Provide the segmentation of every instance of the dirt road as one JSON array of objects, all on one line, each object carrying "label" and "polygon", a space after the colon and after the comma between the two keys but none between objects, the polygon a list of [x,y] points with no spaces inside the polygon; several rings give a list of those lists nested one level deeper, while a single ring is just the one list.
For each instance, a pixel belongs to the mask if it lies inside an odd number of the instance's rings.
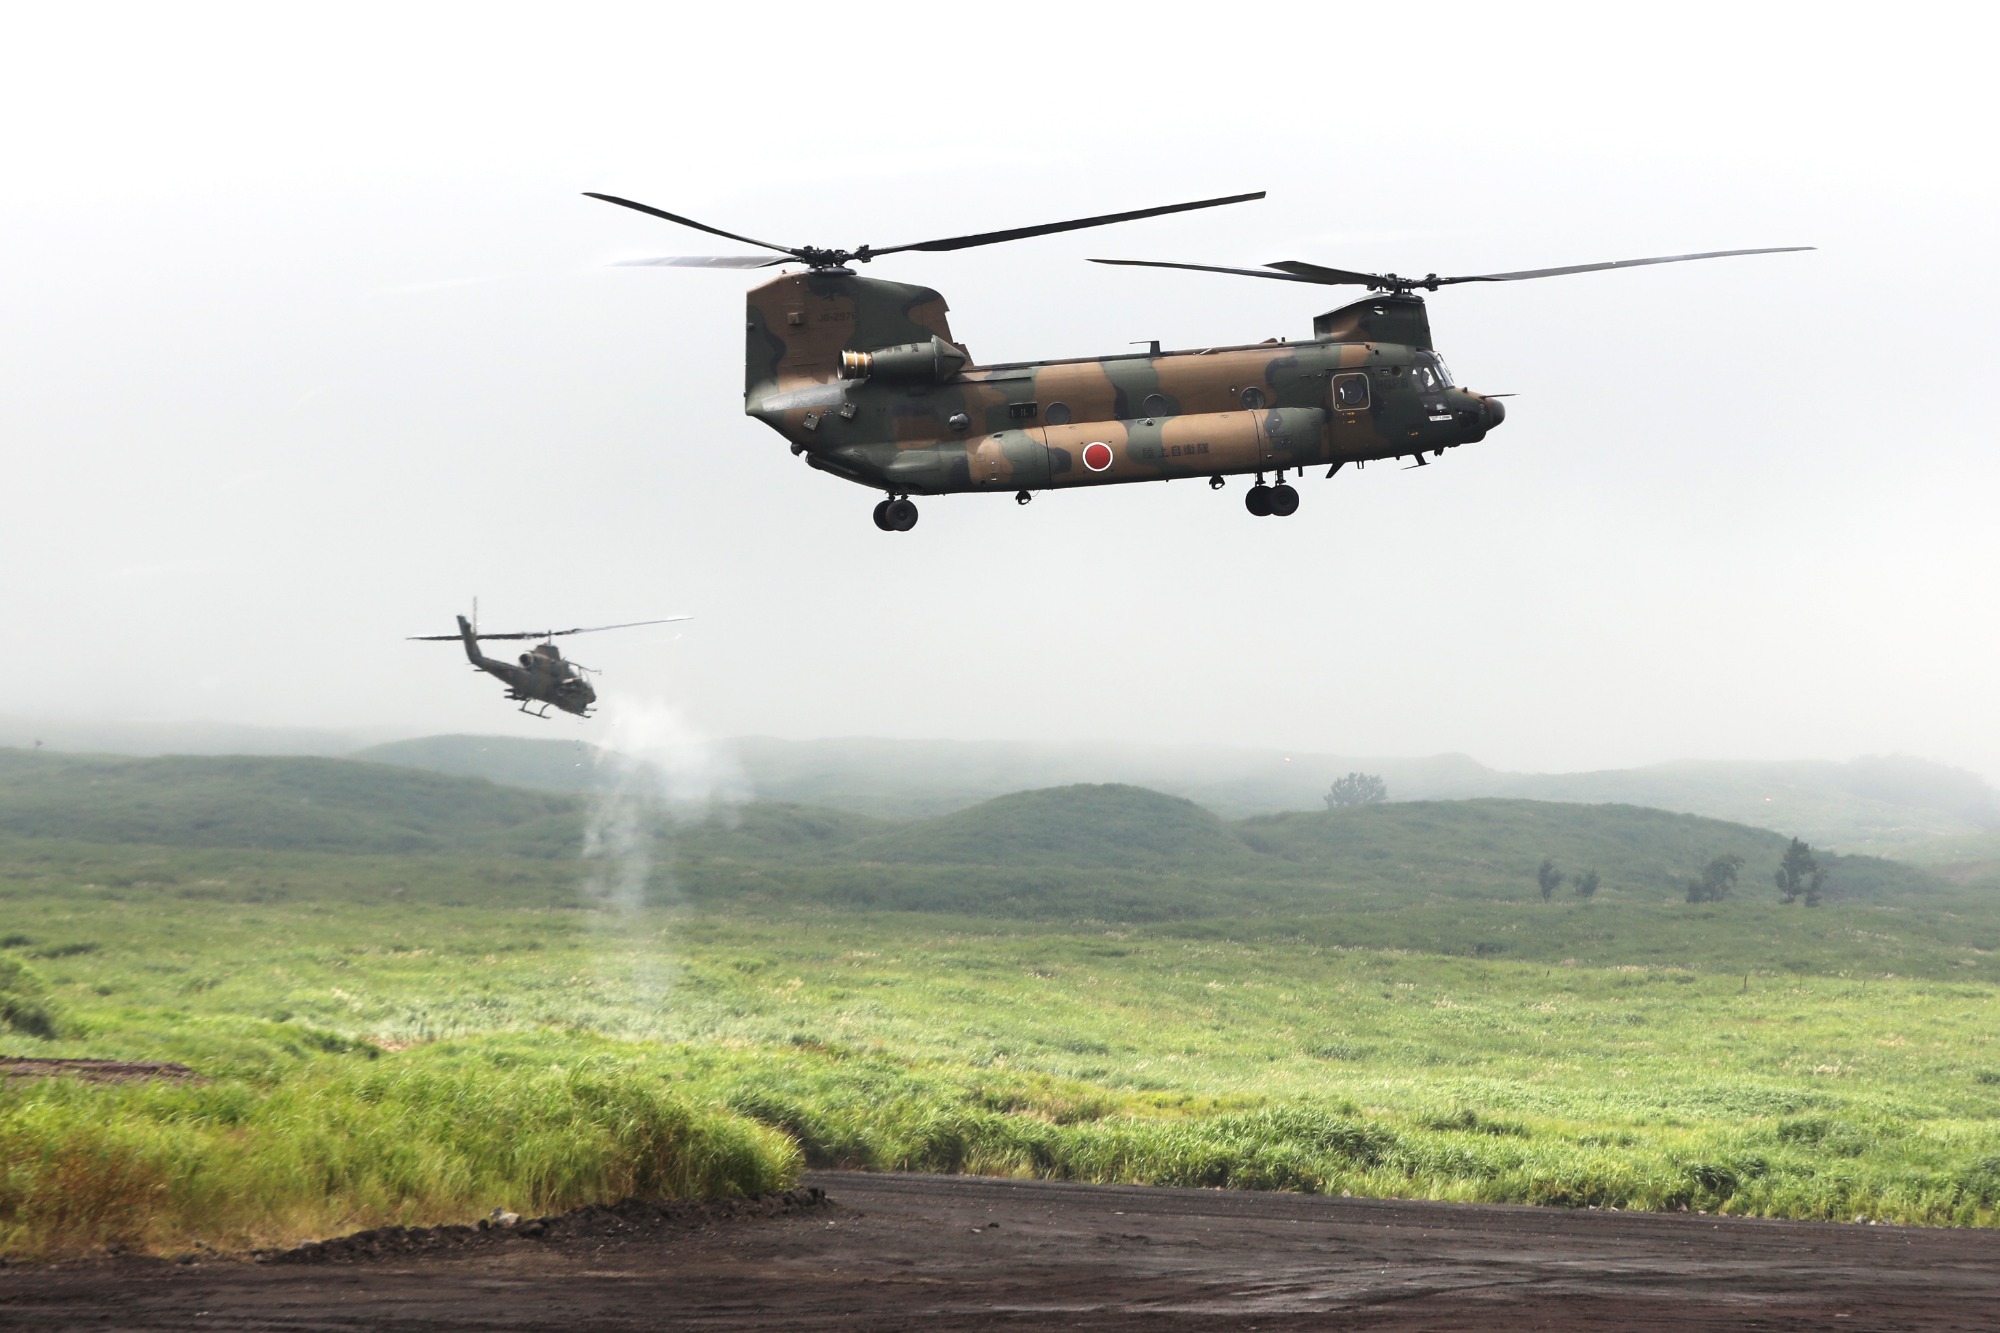
[{"label": "dirt road", "polygon": [[938,1177],[814,1173],[827,1198],[730,1216],[691,1213],[638,1225],[551,1226],[538,1236],[481,1234],[432,1249],[364,1257],[368,1245],[317,1252],[301,1262],[105,1260],[76,1266],[0,1268],[0,1326],[46,1329],[561,1330],[1016,1327],[1265,1329],[1740,1328],[1992,1329],[2000,1326],[2000,1233],[1418,1203]]}]

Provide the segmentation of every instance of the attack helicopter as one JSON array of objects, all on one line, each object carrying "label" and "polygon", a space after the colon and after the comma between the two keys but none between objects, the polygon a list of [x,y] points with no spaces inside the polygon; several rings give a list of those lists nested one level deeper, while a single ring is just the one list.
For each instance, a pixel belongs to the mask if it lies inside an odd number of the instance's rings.
[{"label": "attack helicopter", "polygon": [[[552,640],[556,637],[688,620],[688,615],[595,627],[580,627],[558,630],[497,633],[479,632],[473,622],[463,615],[457,617],[458,634],[409,637],[411,641],[462,641],[467,658],[477,670],[495,676],[509,686],[505,698],[520,702],[520,711],[536,717],[547,717],[549,706],[582,717],[590,716],[597,696],[585,675],[593,669],[564,659]],[[483,655],[477,646],[481,640],[535,640],[542,640],[512,663]],[[541,704],[539,711],[530,709],[529,703]]]},{"label": "attack helicopter", "polygon": [[1255,474],[1243,502],[1252,516],[1290,516],[1300,501],[1287,476],[1325,465],[1329,479],[1348,463],[1410,458],[1420,467],[1449,449],[1478,442],[1505,420],[1504,396],[1459,387],[1434,346],[1422,292],[1465,283],[1504,282],[1650,265],[1813,249],[1800,246],[1718,251],[1485,274],[1412,278],[1285,260],[1250,269],[1151,260],[1101,259],[1092,262],[1366,288],[1368,295],[1314,318],[1312,340],[1130,353],[1103,357],[980,365],[952,334],[943,297],[929,288],[859,276],[852,266],[896,253],[950,251],[1261,199],[1261,192],[894,246],[847,249],[784,246],[734,233],[630,199],[588,191],[586,196],[775,253],[627,260],[627,265],[747,269],[799,264],[805,271],[781,275],[747,293],[745,413],[776,430],[810,467],[885,493],[872,514],[879,529],[908,532],[919,519],[912,495],[1012,491],[1020,505],[1047,489],[1202,477],[1218,491],[1231,475]]}]

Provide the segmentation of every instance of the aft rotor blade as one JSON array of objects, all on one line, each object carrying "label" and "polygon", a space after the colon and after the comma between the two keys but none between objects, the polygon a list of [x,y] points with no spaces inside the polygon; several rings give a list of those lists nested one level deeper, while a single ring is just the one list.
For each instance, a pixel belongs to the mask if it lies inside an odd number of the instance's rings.
[{"label": "aft rotor blade", "polygon": [[866,247],[862,252],[871,257],[907,251],[950,251],[1164,215],[1257,200],[1265,197],[1265,191],[1244,194],[1065,221],[880,248]]},{"label": "aft rotor blade", "polygon": [[1501,273],[1447,277],[1436,279],[1439,285],[1473,282],[1492,282],[1520,280],[1586,272],[1737,256],[1813,250],[1817,247],[1770,247],[1633,259]]},{"label": "aft rotor blade", "polygon": [[790,255],[799,254],[792,248],[767,242],[730,232],[635,201],[596,192],[583,192],[586,196],[667,220],[714,235],[748,244],[756,245]]},{"label": "aft rotor blade", "polygon": [[1312,281],[1328,285],[1361,285],[1386,288],[1390,283],[1384,275],[1344,270],[1298,261],[1277,261],[1266,266]]},{"label": "aft rotor blade", "polygon": [[615,261],[613,266],[660,266],[737,269],[760,268],[794,261],[790,255],[769,256],[672,256],[641,258]]},{"label": "aft rotor blade", "polygon": [[1321,279],[1284,272],[1275,272],[1264,269],[1248,269],[1164,261],[1093,258],[1089,262],[1118,266],[1136,266],[1196,271],[1311,283],[1322,283]]}]

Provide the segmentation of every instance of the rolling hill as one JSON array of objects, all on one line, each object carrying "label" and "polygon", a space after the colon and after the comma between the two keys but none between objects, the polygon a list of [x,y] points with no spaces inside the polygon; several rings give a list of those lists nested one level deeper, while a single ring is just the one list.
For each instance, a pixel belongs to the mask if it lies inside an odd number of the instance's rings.
[{"label": "rolling hill", "polygon": [[479,851],[492,854],[574,855],[581,809],[571,798],[386,765],[327,758],[174,756],[155,758],[120,758],[0,749],[0,835],[99,843],[387,854]]},{"label": "rolling hill", "polygon": [[[694,826],[626,804],[617,811],[641,816],[639,841],[627,844],[698,903],[916,910],[1023,918],[1082,917],[1127,920],[1298,914],[1377,903],[1532,899],[1544,857],[1570,872],[1597,869],[1604,901],[1674,901],[1707,858],[1729,852],[1744,858],[1743,893],[1763,895],[1787,840],[1781,833],[1644,807],[1513,800],[1417,801],[1226,820],[1190,800],[1126,784],[1079,784],[1010,794],[929,818],[892,822],[837,809],[768,802],[727,809]],[[591,800],[387,765],[317,758],[186,757],[121,759],[0,750],[0,837],[88,844],[462,858],[531,857],[559,861],[580,856]],[[1834,896],[1919,896],[1941,886],[1929,871],[1884,860],[1829,856]],[[549,891],[573,901],[575,885],[556,873]]]},{"label": "rolling hill", "polygon": [[[1506,774],[1458,754],[1404,760],[1239,749],[853,739],[797,742],[751,737],[727,743],[759,800],[837,808],[882,818],[919,818],[962,810],[1007,793],[1081,784],[1124,784],[1189,799],[1226,818],[1320,809],[1330,781],[1353,769],[1383,775],[1392,802],[1488,797],[1645,806],[1743,823],[1848,851],[1882,851],[1908,842],[2000,832],[2000,797],[1976,775],[1923,761],[1881,756],[1842,763],[1680,762],[1632,769],[1563,774]],[[355,757],[560,792],[588,791],[617,775],[594,748],[577,741],[442,735],[372,747]]]}]

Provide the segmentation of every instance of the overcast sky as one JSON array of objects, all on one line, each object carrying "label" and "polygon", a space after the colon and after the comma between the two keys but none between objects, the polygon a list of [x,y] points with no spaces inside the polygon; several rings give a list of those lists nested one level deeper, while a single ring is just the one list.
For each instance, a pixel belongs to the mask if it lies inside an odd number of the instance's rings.
[{"label": "overcast sky", "polygon": [[[521,718],[447,646],[402,639],[446,630],[475,594],[492,629],[695,615],[689,624],[570,641],[607,696],[674,707],[704,733],[1234,742],[1384,756],[1462,751],[1507,769],[1604,768],[1672,759],[1926,755],[2000,778],[1996,273],[1991,14],[1975,7],[1694,6],[875,5],[80,5],[16,8],[0,53],[0,444],[9,463],[0,547],[15,665],[1,712],[53,718],[206,719],[417,734],[465,730],[572,737],[604,724]],[[876,531],[872,493],[809,470],[741,409],[743,273],[609,267],[617,258],[714,249],[708,238],[579,196],[605,190],[790,244],[880,245],[1258,189],[1266,202],[981,250],[883,259],[870,274],[940,288],[959,338],[984,362],[1302,337],[1339,291],[1084,264],[1086,255],[1468,273],[1743,246],[1816,245],[1819,251],[1449,290],[1430,298],[1437,344],[1470,388],[1515,392],[1504,427],[1426,469],[1310,474],[1295,518],[1250,519],[1237,483],[925,500],[913,534]]]}]

